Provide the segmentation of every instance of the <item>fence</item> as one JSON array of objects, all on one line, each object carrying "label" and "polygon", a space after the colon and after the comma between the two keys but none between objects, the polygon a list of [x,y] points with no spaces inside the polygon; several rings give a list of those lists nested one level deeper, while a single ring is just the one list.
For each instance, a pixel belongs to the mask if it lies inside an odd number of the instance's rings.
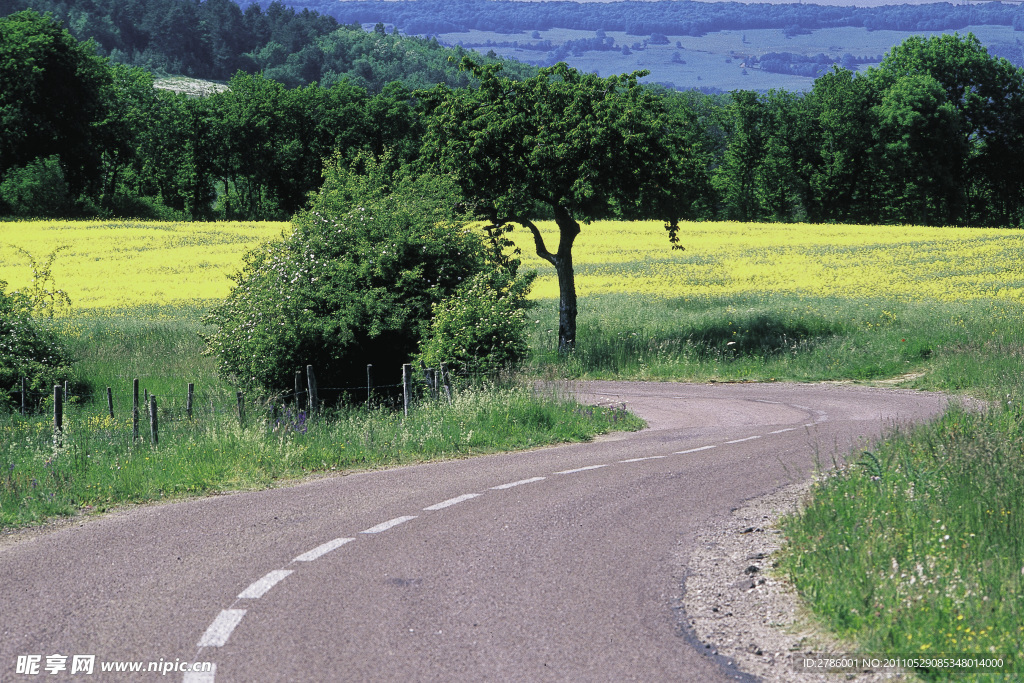
[{"label": "fence", "polygon": [[[304,372],[296,369],[294,390],[262,401],[261,407],[272,424],[276,424],[284,416],[278,411],[287,407],[296,411],[285,418],[305,421],[322,411],[321,393],[335,392],[341,396],[365,391],[366,403],[372,405],[383,390],[400,389],[403,413],[407,416],[415,404],[415,397],[418,387],[424,387],[431,398],[437,401],[443,393],[448,402],[452,403],[452,386],[450,369],[446,363],[441,363],[439,368],[427,368],[421,363],[422,378],[415,378],[412,364],[403,364],[401,368],[401,382],[394,384],[375,384],[373,365],[367,365],[366,385],[342,387],[318,387],[313,366],[307,365]],[[146,411],[149,424],[149,437],[153,447],[159,444],[159,407],[156,395],[143,388],[141,404],[139,379],[133,379],[131,393],[131,409],[132,441],[140,439],[140,406]],[[52,394],[54,440],[59,443],[64,432],[65,406],[75,399],[96,399],[96,394],[74,394],[67,380],[61,385],[54,385]],[[200,413],[197,409],[195,383],[189,382],[185,387],[183,412],[177,409],[177,402],[172,398],[172,405],[164,409],[165,417],[175,420],[183,418],[189,421],[195,420]],[[243,428],[246,424],[246,398],[244,392],[236,391],[234,404],[228,410],[221,401],[221,413],[231,410]],[[29,391],[26,377],[21,379],[21,415],[27,415],[31,397],[44,397]],[[108,386],[104,394],[106,413],[111,420],[115,419],[114,389]],[[210,415],[218,413],[216,399],[208,394]]]}]

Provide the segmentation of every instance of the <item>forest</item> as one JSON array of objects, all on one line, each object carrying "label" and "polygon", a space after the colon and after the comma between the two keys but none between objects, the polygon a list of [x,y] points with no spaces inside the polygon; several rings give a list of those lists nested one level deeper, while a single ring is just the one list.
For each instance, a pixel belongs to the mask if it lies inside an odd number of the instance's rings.
[{"label": "forest", "polygon": [[[110,216],[192,219],[286,219],[306,205],[308,195],[320,187],[325,158],[352,158],[365,151],[414,166],[431,163],[423,153],[425,132],[433,114],[427,105],[438,87],[472,95],[478,81],[457,65],[464,52],[377,29],[336,28],[337,45],[376,45],[369,54],[348,53],[356,74],[363,63],[376,81],[347,74],[330,81],[296,85],[272,78],[273,72],[235,72],[226,91],[197,98],[154,89],[152,72],[98,55],[96,42],[77,40],[53,18],[25,10],[0,20],[0,140],[0,214],[13,217]],[[684,158],[670,184],[687,188],[687,201],[678,218],[890,224],[1019,226],[1024,216],[1024,180],[1017,160],[1024,151],[1024,77],[1018,68],[989,54],[972,35],[911,38],[890,52],[876,68],[860,74],[838,66],[816,80],[808,93],[738,91],[714,96],[651,87],[672,138],[672,157]],[[504,76],[525,80],[538,70],[511,61],[491,59]],[[292,14],[298,24],[321,20],[310,13]],[[271,16],[251,7],[242,16]],[[226,51],[225,63],[239,56]]]}]

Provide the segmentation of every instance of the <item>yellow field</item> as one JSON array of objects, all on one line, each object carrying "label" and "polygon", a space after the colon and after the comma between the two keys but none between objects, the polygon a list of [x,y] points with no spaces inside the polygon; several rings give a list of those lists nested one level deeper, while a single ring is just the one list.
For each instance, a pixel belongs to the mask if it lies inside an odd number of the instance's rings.
[{"label": "yellow field", "polygon": [[[681,225],[680,240],[686,251],[671,251],[661,222],[599,222],[584,226],[574,249],[578,295],[611,292],[635,292],[669,296],[771,292],[809,295],[954,300],[994,297],[1024,301],[1024,230],[870,226],[806,225],[798,224],[692,223]],[[530,233],[517,227],[512,236],[523,252],[525,264],[539,271],[533,295],[542,298],[558,297],[553,267],[536,257]],[[553,223],[540,224],[549,250],[557,249],[557,232]]]},{"label": "yellow field", "polygon": [[9,281],[8,291],[25,287],[32,278],[28,260],[11,245],[20,247],[33,255],[40,264],[52,250],[61,245],[70,247],[58,255],[53,267],[55,285],[68,293],[75,309],[135,306],[141,304],[171,304],[222,298],[229,292],[231,283],[227,276],[237,270],[246,251],[290,228],[289,223],[168,223],[125,221],[39,221],[0,223],[0,279]]},{"label": "yellow field", "polygon": [[[1024,301],[1024,230],[720,223],[684,223],[679,237],[687,251],[672,251],[660,222],[600,222],[585,226],[574,248],[578,293],[633,292],[669,296],[771,292],[829,296],[952,300],[990,298]],[[240,266],[244,252],[265,240],[275,238],[290,227],[285,223],[0,222],[0,277],[14,289],[28,285],[31,277],[26,258],[11,246],[23,247],[41,261],[58,245],[68,245],[54,265],[55,285],[67,291],[77,309],[188,302],[222,298],[232,285],[226,277]],[[534,298],[557,297],[553,268],[535,256],[531,236],[518,227],[513,234],[528,267],[536,267],[540,275],[534,289]],[[542,223],[551,251],[558,247],[554,223]]]}]

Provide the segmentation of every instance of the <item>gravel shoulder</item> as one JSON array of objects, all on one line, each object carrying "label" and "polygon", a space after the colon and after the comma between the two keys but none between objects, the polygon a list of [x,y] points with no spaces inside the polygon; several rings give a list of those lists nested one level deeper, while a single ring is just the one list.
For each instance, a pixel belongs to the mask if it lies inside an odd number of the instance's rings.
[{"label": "gravel shoulder", "polygon": [[701,643],[733,662],[736,667],[765,681],[791,683],[806,683],[822,681],[918,681],[917,676],[874,672],[850,674],[808,672],[798,666],[799,660],[810,653],[828,653],[836,656],[856,652],[855,648],[834,639],[817,624],[792,585],[775,566],[784,538],[778,527],[780,518],[798,511],[810,492],[813,482],[809,481],[788,486],[766,496],[749,501],[726,518],[712,520],[697,536],[694,553],[689,557],[683,600],[687,624]]}]

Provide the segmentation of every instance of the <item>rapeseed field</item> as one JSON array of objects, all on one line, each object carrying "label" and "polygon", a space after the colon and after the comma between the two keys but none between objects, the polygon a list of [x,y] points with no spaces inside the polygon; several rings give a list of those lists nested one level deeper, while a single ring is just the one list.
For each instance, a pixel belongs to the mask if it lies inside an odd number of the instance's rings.
[{"label": "rapeseed field", "polygon": [[40,263],[55,249],[65,246],[53,263],[54,286],[66,291],[76,309],[126,308],[142,305],[202,302],[225,297],[232,285],[227,276],[239,268],[244,253],[266,240],[277,238],[290,227],[288,223],[194,222],[173,223],[129,221],[35,221],[0,223],[0,279],[8,281],[10,291],[28,286],[32,279],[31,262],[18,248],[28,252]]},{"label": "rapeseed field", "polygon": [[[765,294],[954,302],[985,298],[1024,302],[1024,231],[992,229],[740,223],[736,222],[686,223],[679,234],[686,251],[671,250],[661,223],[601,221],[584,226],[574,248],[578,295],[627,293],[665,297],[718,296]],[[27,285],[33,277],[26,256],[13,247],[21,247],[40,261],[56,247],[66,246],[54,263],[55,284],[66,291],[77,309],[210,301],[225,296],[232,285],[227,276],[240,267],[243,254],[263,241],[279,238],[289,223],[165,223],[130,221],[41,221],[0,223],[0,272],[13,290]],[[524,264],[539,271],[532,297],[551,300],[559,295],[553,268],[536,256],[531,235],[519,227],[511,236],[522,249]],[[550,251],[557,249],[557,230],[553,222],[541,222]]]},{"label": "rapeseed field", "polygon": [[[578,294],[635,293],[673,297],[742,295],[772,293],[803,296],[945,301],[988,298],[1024,301],[1024,231],[995,229],[745,223],[733,222],[683,223],[679,236],[685,251],[671,250],[664,229],[659,222],[604,222],[584,225],[574,249]],[[511,236],[522,251],[524,263],[539,270],[533,296],[552,299],[559,295],[553,268],[536,256],[531,235],[518,227]],[[552,222],[540,223],[549,251],[557,249],[557,227]]]}]

